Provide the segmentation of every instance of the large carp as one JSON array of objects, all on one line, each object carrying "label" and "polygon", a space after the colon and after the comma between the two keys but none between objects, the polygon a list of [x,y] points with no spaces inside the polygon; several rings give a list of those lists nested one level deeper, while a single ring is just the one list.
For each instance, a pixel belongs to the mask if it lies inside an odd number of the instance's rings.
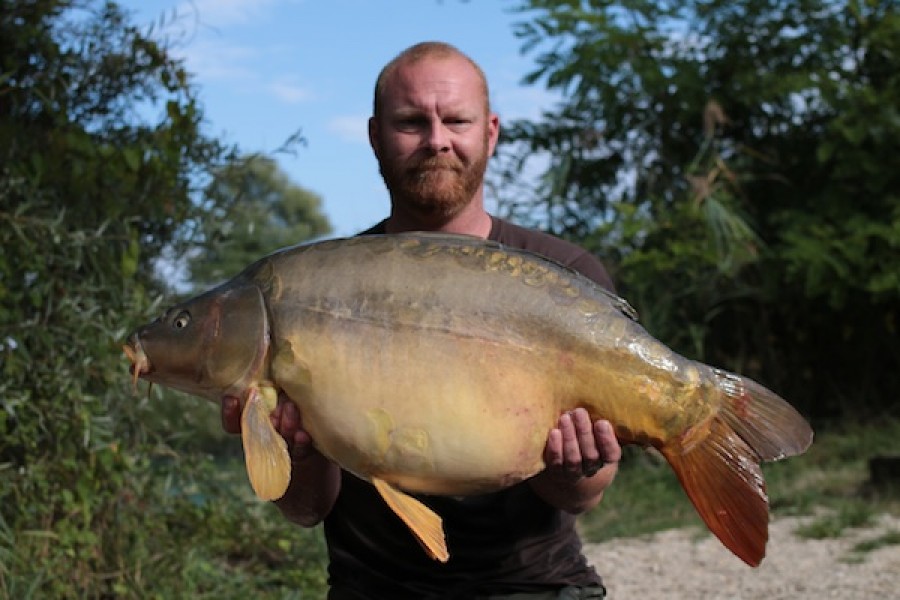
[{"label": "large carp", "polygon": [[754,567],[763,559],[768,533],[768,502],[759,462],[802,453],[812,441],[812,430],[786,401],[751,380],[681,357],[652,337],[638,324],[628,304],[587,279],[542,257],[471,237],[419,233],[334,240],[286,249],[263,258],[223,285],[171,308],[159,319],[135,331],[126,345],[134,376],[216,401],[229,394],[243,398],[242,436],[249,479],[259,498],[276,499],[286,491],[292,469],[285,443],[268,418],[280,391],[296,404],[319,451],[345,469],[372,483],[433,558],[448,560],[440,517],[405,492],[464,496],[498,490],[540,473],[546,437],[561,413],[579,406],[612,423],[620,443],[655,447],[667,459],[706,525],[735,554]]}]

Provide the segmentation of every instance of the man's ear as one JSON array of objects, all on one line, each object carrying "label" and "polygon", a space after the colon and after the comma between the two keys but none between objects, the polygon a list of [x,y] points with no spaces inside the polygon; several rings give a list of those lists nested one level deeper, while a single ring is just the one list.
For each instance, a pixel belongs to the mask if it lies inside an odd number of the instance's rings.
[{"label": "man's ear", "polygon": [[499,116],[495,113],[490,113],[488,120],[488,129],[489,133],[488,144],[488,156],[493,156],[494,154],[495,148],[499,138],[500,124]]},{"label": "man's ear", "polygon": [[368,121],[368,133],[370,145],[377,159],[380,159],[380,146],[378,142],[379,138],[378,122],[375,116],[371,116]]}]

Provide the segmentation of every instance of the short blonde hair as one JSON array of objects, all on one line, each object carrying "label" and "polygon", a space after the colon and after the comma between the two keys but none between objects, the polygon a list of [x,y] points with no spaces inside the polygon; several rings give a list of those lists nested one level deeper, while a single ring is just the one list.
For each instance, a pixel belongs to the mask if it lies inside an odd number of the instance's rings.
[{"label": "short blonde hair", "polygon": [[464,53],[452,45],[444,42],[436,41],[426,41],[414,45],[404,50],[384,66],[376,79],[373,103],[373,116],[378,116],[381,108],[381,100],[387,80],[401,64],[413,64],[428,58],[440,59],[457,57],[463,59],[471,65],[476,72],[482,85],[484,99],[485,111],[490,112],[489,92],[487,80],[483,71],[477,63]]}]

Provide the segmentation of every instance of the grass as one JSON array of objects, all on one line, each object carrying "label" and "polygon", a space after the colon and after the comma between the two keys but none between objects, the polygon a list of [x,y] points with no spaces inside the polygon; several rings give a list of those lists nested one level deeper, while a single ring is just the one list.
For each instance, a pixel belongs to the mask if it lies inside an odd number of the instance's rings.
[{"label": "grass", "polygon": [[860,502],[849,502],[839,507],[836,511],[830,511],[799,527],[796,532],[801,538],[816,539],[839,538],[847,529],[872,526],[876,516],[872,507]]},{"label": "grass", "polygon": [[900,545],[900,531],[894,530],[890,530],[874,538],[862,541],[856,544],[852,549],[854,553],[866,553],[890,545]]},{"label": "grass", "polygon": [[[840,536],[848,529],[869,526],[878,514],[888,513],[900,516],[900,486],[874,488],[868,480],[868,459],[878,455],[900,455],[900,419],[885,419],[875,424],[849,424],[820,431],[810,449],[803,455],[763,466],[772,513],[784,516],[815,515],[797,533],[802,536],[817,539]],[[704,532],[705,528],[672,471],[658,454],[626,447],[626,453],[616,480],[597,509],[581,517],[579,524],[585,541],[600,542],[615,538],[636,536],[673,528],[695,527]],[[900,533],[890,532],[855,550],[858,555],[885,545],[897,544]]]}]

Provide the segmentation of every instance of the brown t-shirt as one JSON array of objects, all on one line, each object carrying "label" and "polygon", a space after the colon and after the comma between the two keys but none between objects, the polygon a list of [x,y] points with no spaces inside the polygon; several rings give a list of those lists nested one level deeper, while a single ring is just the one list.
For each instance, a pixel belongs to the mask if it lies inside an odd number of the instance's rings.
[{"label": "brown t-shirt", "polygon": [[[546,503],[524,482],[494,493],[458,498],[416,495],[442,517],[451,557],[446,564],[428,558],[406,527],[391,511],[370,484],[343,471],[341,491],[324,525],[330,560],[329,570],[330,600],[385,598],[392,600],[436,598],[470,598],[475,595],[548,591],[569,585],[584,586],[601,584],[600,576],[587,563],[581,551],[581,542],[575,531],[575,517]],[[602,264],[582,248],[549,235],[517,226],[494,217],[489,239],[510,247],[529,250],[575,270],[613,291],[611,280]],[[383,222],[361,234],[384,234]]]}]

